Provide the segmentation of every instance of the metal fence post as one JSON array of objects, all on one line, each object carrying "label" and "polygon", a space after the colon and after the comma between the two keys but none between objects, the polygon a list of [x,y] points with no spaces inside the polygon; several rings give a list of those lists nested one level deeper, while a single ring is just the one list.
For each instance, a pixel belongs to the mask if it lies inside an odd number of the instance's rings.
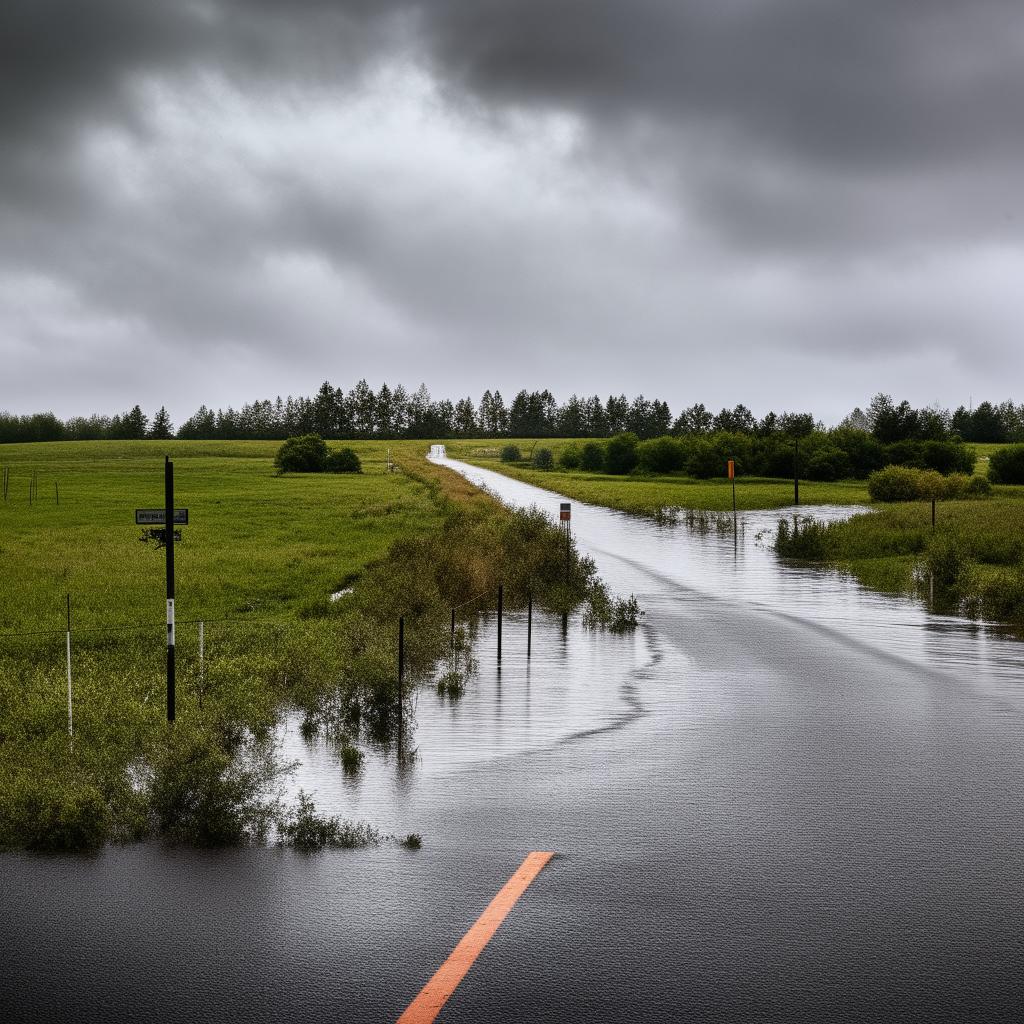
[{"label": "metal fence post", "polygon": [[527,646],[527,655],[530,656],[532,652],[532,591],[528,591],[528,601]]}]

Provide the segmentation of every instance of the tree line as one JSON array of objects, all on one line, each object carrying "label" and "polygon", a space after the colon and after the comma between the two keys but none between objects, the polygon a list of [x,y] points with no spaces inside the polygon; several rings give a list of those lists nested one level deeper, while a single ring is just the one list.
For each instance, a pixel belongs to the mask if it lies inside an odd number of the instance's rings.
[{"label": "tree line", "polygon": [[[477,404],[470,398],[434,400],[424,384],[411,393],[400,385],[392,389],[385,383],[376,392],[362,379],[348,391],[325,382],[314,396],[267,399],[215,411],[204,404],[176,430],[164,406],[150,419],[138,405],[121,414],[60,419],[51,412],[23,415],[0,412],[0,443],[67,440],[204,439],[283,440],[292,436],[314,433],[328,439],[502,437],[609,437],[628,432],[643,440],[667,435],[700,436],[727,433],[761,438],[791,431],[795,416],[770,411],[758,419],[743,403],[714,413],[700,402],[673,414],[666,402],[640,395],[630,400],[623,394],[606,398],[573,395],[560,404],[550,390],[520,391],[507,404],[499,390],[486,390]],[[869,433],[882,443],[959,439],[976,442],[1024,441],[1024,404],[983,402],[973,409],[916,408],[906,401],[896,403],[890,395],[877,394],[865,410],[857,407],[839,426]]]}]

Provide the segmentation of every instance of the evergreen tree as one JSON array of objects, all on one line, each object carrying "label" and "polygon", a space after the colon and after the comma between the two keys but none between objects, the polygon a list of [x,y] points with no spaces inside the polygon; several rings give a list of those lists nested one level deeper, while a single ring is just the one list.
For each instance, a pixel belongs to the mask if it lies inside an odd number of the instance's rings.
[{"label": "evergreen tree", "polygon": [[149,430],[149,437],[153,439],[162,440],[171,439],[174,435],[173,425],[165,407],[162,405],[155,415]]}]

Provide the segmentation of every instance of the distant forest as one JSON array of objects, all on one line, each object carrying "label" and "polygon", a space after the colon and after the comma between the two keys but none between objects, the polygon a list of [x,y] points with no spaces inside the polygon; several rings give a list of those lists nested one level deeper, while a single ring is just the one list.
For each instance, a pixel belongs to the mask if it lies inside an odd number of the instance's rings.
[{"label": "distant forest", "polygon": [[[175,430],[165,407],[149,418],[138,404],[123,414],[60,419],[52,413],[21,415],[0,412],[0,443],[71,440],[190,439],[235,439],[276,440],[313,432],[330,439],[502,437],[608,437],[628,431],[643,439],[670,434],[679,436],[730,433],[764,437],[781,432],[796,419],[814,422],[814,416],[768,413],[759,419],[743,404],[715,413],[698,403],[673,415],[667,402],[642,396],[572,397],[560,405],[550,391],[520,391],[507,405],[500,392],[487,390],[477,404],[470,398],[434,401],[424,384],[413,392],[385,384],[376,392],[362,379],[349,392],[325,382],[313,397],[279,397],[214,411],[204,405]],[[890,396],[878,393],[865,410],[857,408],[838,426],[868,432],[883,443],[957,439],[978,442],[1024,441],[1024,404],[982,402],[974,409],[913,408],[907,400],[897,404]]]}]

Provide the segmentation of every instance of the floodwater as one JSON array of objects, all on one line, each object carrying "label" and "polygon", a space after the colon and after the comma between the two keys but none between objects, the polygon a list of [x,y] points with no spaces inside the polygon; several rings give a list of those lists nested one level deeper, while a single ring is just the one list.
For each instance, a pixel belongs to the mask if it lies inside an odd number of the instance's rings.
[{"label": "floodwater", "polygon": [[[414,758],[399,770],[392,754],[371,750],[357,779],[346,778],[324,742],[305,743],[292,719],[281,728],[284,752],[302,762],[293,785],[313,793],[319,808],[425,838],[416,855],[393,847],[308,857],[276,849],[204,855],[149,845],[105,852],[95,859],[4,857],[5,1019],[89,1019],[388,1020],[397,1017],[529,849],[558,851],[443,1011],[442,1021],[571,1020],[1017,1020],[1024,995],[1024,783],[1020,644],[999,628],[930,612],[917,601],[868,593],[842,574],[781,565],[768,547],[778,518],[795,510],[739,514],[737,521],[663,525],[573,501],[572,531],[614,592],[636,594],[647,614],[636,636],[612,637],[540,617],[527,661],[523,616],[508,616],[499,670],[493,616],[478,625],[476,676],[454,704],[425,687],[417,696]],[[510,503],[556,510],[560,497],[473,466],[446,463]],[[814,508],[819,518],[853,512]]]}]

